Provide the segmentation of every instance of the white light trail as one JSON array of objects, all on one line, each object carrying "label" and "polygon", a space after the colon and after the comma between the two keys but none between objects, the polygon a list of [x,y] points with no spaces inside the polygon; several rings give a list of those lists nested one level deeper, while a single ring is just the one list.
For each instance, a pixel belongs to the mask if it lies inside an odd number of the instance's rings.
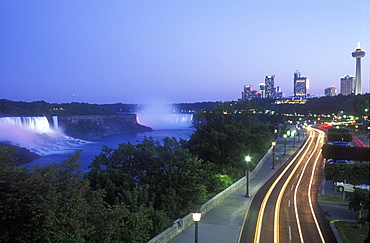
[{"label": "white light trail", "polygon": [[[297,183],[297,185],[294,192],[294,208],[296,219],[299,235],[301,242],[304,242],[301,225],[299,217],[298,209],[297,204],[297,196],[298,188],[300,184],[308,163],[314,155],[314,152],[312,152],[308,159],[307,158],[306,163],[303,168]],[[316,143],[314,150],[315,151],[316,151],[319,143]]]},{"label": "white light trail", "polygon": [[[269,189],[266,194],[263,200],[259,211],[256,225],[256,229],[254,237],[254,242],[258,243],[260,242],[260,238],[262,225],[262,220],[266,206],[268,200],[273,190],[278,182],[281,178],[283,176],[293,163],[296,158],[304,151],[307,153],[305,149],[302,149],[308,146],[308,144],[312,145],[313,139],[310,133],[309,139],[307,139],[302,148],[284,169],[282,173],[278,176]],[[276,240],[276,229],[275,227],[274,237]],[[277,242],[279,241],[274,241]]]},{"label": "white light trail", "polygon": [[[318,231],[322,242],[325,242],[321,229],[318,223],[317,218],[314,212],[311,197],[311,190],[313,178],[314,178],[315,170],[317,163],[320,157],[320,155],[319,154],[316,158],[315,163],[312,169],[310,181],[308,192],[308,197],[311,213],[314,219],[316,227]],[[321,142],[317,143],[322,145],[322,143],[323,139],[325,135],[325,133],[319,130],[316,130],[320,133],[320,137],[319,141]]]},{"label": "white light trail", "polygon": [[[306,148],[304,154],[294,168],[284,183],[282,188],[278,196],[277,202],[275,206],[274,229],[274,242],[278,243],[280,239],[279,220],[280,222],[280,208],[283,195],[289,183],[297,170],[304,159],[308,151]],[[314,136],[313,133],[310,133],[310,143],[309,147],[311,147],[314,140]],[[301,231],[300,234],[300,238],[302,239],[301,235]],[[291,161],[293,161],[296,159],[294,158],[295,159]],[[296,189],[298,186],[297,184]]]}]

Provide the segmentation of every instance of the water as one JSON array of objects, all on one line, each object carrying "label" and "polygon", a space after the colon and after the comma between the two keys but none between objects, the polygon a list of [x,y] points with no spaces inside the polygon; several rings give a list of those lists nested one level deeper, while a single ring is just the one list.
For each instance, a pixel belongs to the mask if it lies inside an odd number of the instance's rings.
[{"label": "water", "polygon": [[86,143],[85,141],[66,136],[63,131],[59,130],[58,125],[57,117],[53,117],[54,128],[52,127],[46,117],[0,117],[0,141],[9,142],[14,145],[27,148],[31,151],[40,155],[44,155],[57,153],[66,149]]},{"label": "water", "polygon": [[157,130],[149,132],[137,133],[130,133],[115,135],[103,138],[97,141],[91,142],[62,151],[59,153],[51,154],[47,155],[35,160],[25,165],[32,166],[36,164],[41,165],[46,165],[54,163],[60,163],[67,158],[68,155],[73,155],[76,149],[82,149],[81,157],[80,161],[82,164],[80,167],[81,170],[88,171],[88,167],[91,163],[95,156],[100,153],[104,145],[105,145],[111,148],[117,148],[119,144],[124,143],[130,142],[134,144],[138,141],[142,141],[146,137],[151,137],[155,140],[162,141],[166,137],[174,137],[178,140],[181,138],[187,140],[193,132],[195,128],[183,128],[179,129]]},{"label": "water", "polygon": [[139,123],[153,128],[154,131],[139,133],[128,133],[105,137],[96,141],[90,142],[77,139],[67,136],[58,128],[58,120],[56,116],[52,117],[51,125],[46,117],[0,117],[0,141],[9,141],[13,144],[21,147],[25,147],[42,156],[42,157],[27,164],[27,166],[40,165],[46,165],[54,163],[60,163],[67,158],[68,155],[73,155],[75,150],[82,149],[81,158],[80,162],[82,162],[80,169],[87,171],[89,166],[94,158],[100,153],[104,145],[116,149],[119,144],[130,142],[133,144],[143,140],[145,136],[150,137],[161,142],[166,137],[188,140],[195,128],[191,127],[193,116],[192,114],[182,114],[154,112],[143,112],[138,115],[138,119]]}]

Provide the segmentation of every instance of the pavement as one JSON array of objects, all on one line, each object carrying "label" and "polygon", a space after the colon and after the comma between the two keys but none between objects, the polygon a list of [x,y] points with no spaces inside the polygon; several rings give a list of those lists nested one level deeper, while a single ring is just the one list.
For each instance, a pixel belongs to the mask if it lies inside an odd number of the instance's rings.
[{"label": "pavement", "polygon": [[[246,187],[242,187],[227,198],[215,208],[210,211],[206,214],[202,216],[198,226],[198,241],[204,243],[231,243],[238,242],[239,235],[251,201],[256,193],[269,178],[276,172],[278,168],[288,160],[300,146],[303,141],[302,136],[300,140],[286,139],[286,154],[284,157],[284,139],[280,138],[276,141],[275,152],[275,171],[272,167],[272,154],[267,158],[254,178],[251,178],[249,185],[250,198],[245,197],[246,191]],[[336,203],[321,201],[321,197],[319,197],[319,203],[328,221],[338,220],[351,221],[355,221],[356,214],[348,210],[348,203]],[[186,243],[195,241],[195,229],[193,224],[170,241],[172,243]],[[324,181],[321,192],[326,194],[330,194],[330,188],[332,188],[332,182]],[[338,197],[342,194],[338,192]]]}]

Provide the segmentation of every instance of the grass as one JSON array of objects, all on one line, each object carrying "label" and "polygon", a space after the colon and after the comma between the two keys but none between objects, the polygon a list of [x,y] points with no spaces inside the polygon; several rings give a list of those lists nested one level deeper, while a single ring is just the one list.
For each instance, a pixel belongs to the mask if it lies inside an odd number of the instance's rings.
[{"label": "grass", "polygon": [[344,201],[342,196],[338,196],[338,194],[335,198],[333,195],[327,195],[323,194],[322,196],[321,194],[321,200],[326,201],[342,202],[349,202],[347,198],[344,199]]},{"label": "grass", "polygon": [[363,243],[366,238],[367,238],[369,230],[369,224],[364,224],[362,229],[357,228],[357,223],[355,222],[337,221],[339,222],[335,222],[335,226],[343,242],[344,243]]}]

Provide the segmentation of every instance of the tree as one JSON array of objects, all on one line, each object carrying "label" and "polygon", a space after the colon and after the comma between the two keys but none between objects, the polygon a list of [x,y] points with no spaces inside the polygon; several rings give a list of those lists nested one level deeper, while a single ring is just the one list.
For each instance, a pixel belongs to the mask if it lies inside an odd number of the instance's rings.
[{"label": "tree", "polygon": [[370,179],[369,165],[368,163],[364,164],[338,164],[334,163],[332,164],[325,164],[325,179],[328,180],[339,181],[343,182],[345,179],[347,183],[349,183],[355,185],[359,185],[363,184],[370,185],[369,177]]},{"label": "tree", "polygon": [[[1,213],[0,224],[0,241],[13,242],[66,242],[105,241],[120,241],[133,242],[128,228],[125,228],[125,221],[128,221],[129,213],[125,205],[115,205],[109,208],[103,200],[104,192],[100,190],[92,191],[87,180],[81,177],[81,172],[77,171],[79,165],[80,151],[76,151],[74,155],[69,157],[61,164],[54,164],[47,166],[36,166],[30,171],[25,167],[17,168],[10,166],[0,167],[0,209]],[[147,236],[141,239],[150,239]]]},{"label": "tree", "polygon": [[196,114],[196,120],[199,121],[196,125],[196,130],[192,135],[186,146],[192,153],[197,155],[204,160],[214,164],[214,170],[218,172],[213,175],[221,173],[223,175],[227,174],[235,181],[244,175],[245,166],[244,157],[248,154],[253,157],[256,163],[262,155],[270,146],[273,139],[272,126],[267,122],[263,123],[254,117],[258,114],[254,112],[260,107],[253,107],[252,103],[244,101],[236,103],[219,103],[211,110],[204,110]]},{"label": "tree", "polygon": [[370,195],[369,190],[356,188],[352,194],[350,194],[349,199],[349,210],[356,212],[356,218],[357,224],[359,228],[362,228],[362,225],[368,220],[369,208],[370,204],[369,203],[369,199]]},{"label": "tree", "polygon": [[85,178],[89,179],[94,190],[104,189],[107,192],[105,200],[109,205],[120,204],[126,205],[130,212],[129,217],[143,213],[144,211],[150,214],[146,217],[140,216],[140,221],[135,221],[136,227],[140,228],[143,235],[149,235],[154,236],[169,226],[176,217],[180,217],[186,214],[196,206],[205,201],[207,193],[204,179],[209,175],[209,163],[205,162],[197,157],[191,154],[188,149],[182,148],[182,142],[178,142],[175,138],[167,138],[163,139],[162,143],[151,138],[145,138],[134,145],[130,143],[123,143],[116,149],[104,147],[102,151],[94,160],[90,167],[90,172],[86,174]]}]

